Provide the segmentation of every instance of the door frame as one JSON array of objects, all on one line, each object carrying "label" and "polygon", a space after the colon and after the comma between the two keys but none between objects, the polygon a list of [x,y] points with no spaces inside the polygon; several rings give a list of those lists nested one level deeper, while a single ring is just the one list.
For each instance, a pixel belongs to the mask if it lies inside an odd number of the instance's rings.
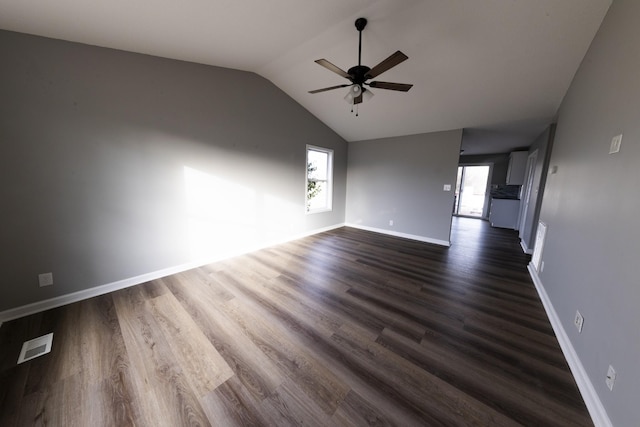
[{"label": "door frame", "polygon": [[[537,163],[538,150],[536,149],[528,155],[526,168],[524,185],[522,190],[522,194],[520,214],[518,223],[519,233],[519,237],[521,240],[521,244],[525,232],[527,228],[531,229],[531,224],[526,224],[527,215],[529,211],[535,178],[535,171]],[[528,247],[524,252],[529,253],[533,252]]]},{"label": "door frame", "polygon": [[[463,217],[483,219],[487,220],[489,216],[490,201],[491,199],[490,194],[494,162],[475,162],[473,163],[459,163],[458,168],[462,167],[475,166],[488,166],[489,170],[487,178],[487,182],[485,192],[485,197],[482,216],[472,216],[462,215],[455,213],[458,210],[460,201],[459,194],[457,198],[454,195],[454,208],[452,216],[456,216]],[[461,178],[464,180],[464,170]]]}]

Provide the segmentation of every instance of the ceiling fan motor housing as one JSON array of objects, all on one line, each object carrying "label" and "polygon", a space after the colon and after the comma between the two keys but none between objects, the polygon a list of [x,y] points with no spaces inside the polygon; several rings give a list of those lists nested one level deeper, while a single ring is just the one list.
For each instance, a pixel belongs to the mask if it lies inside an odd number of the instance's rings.
[{"label": "ceiling fan motor housing", "polygon": [[348,72],[351,78],[349,79],[354,83],[362,86],[365,81],[369,78],[366,74],[370,71],[370,67],[362,65],[358,65],[349,69]]}]

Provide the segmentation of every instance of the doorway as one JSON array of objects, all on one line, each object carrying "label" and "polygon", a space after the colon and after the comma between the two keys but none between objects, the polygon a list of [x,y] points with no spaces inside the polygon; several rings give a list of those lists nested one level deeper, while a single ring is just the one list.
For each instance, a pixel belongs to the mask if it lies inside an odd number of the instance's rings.
[{"label": "doorway", "polygon": [[490,166],[486,165],[479,165],[475,166],[459,166],[456,183],[454,208],[453,215],[482,218],[485,217],[485,213],[488,203],[487,193],[490,171]]}]

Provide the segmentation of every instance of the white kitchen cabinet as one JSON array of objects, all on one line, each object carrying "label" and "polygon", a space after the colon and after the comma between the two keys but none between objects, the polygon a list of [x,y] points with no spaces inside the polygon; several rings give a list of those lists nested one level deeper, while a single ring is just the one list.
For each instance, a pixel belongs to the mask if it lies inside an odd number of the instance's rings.
[{"label": "white kitchen cabinet", "polygon": [[493,198],[491,202],[491,206],[489,218],[491,226],[501,228],[518,229],[518,219],[520,204],[521,200],[511,199],[499,199]]},{"label": "white kitchen cabinet", "polygon": [[506,184],[511,185],[523,185],[524,183],[526,169],[528,156],[528,151],[517,151],[511,153],[510,156],[506,180]]}]

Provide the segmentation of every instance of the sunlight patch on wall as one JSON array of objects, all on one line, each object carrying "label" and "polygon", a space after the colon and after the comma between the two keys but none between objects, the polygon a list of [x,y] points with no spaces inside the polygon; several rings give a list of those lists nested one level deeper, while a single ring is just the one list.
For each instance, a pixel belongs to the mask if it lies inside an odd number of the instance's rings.
[{"label": "sunlight patch on wall", "polygon": [[218,257],[237,252],[247,245],[255,244],[256,218],[256,194],[255,190],[239,185],[185,166],[184,170],[187,202],[189,242],[192,257],[196,259]]},{"label": "sunlight patch on wall", "polygon": [[219,259],[248,251],[269,244],[278,242],[290,236],[300,227],[303,216],[302,198],[299,206],[267,193],[261,189],[251,188],[190,167],[184,167],[184,175],[186,191],[190,255],[192,259],[203,260]]}]

